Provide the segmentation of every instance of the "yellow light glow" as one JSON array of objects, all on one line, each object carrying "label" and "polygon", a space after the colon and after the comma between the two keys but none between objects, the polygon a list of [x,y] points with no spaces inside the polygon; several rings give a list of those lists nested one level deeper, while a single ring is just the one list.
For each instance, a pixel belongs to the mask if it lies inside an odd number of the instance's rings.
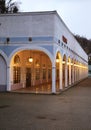
[{"label": "yellow light glow", "polygon": [[56,59],[56,62],[59,63],[59,59]]},{"label": "yellow light glow", "polygon": [[67,65],[70,65],[69,61],[68,63],[67,61]]},{"label": "yellow light glow", "polygon": [[65,61],[62,61],[62,64],[65,64]]},{"label": "yellow light glow", "polygon": [[30,64],[32,61],[33,63],[33,58],[31,56],[29,59]]}]

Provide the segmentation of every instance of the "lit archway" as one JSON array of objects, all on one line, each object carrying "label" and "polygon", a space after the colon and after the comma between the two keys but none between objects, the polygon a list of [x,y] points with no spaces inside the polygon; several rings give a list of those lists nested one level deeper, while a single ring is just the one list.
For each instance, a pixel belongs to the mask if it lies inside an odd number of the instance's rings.
[{"label": "lit archway", "polygon": [[42,51],[36,50],[23,50],[18,52],[17,52],[13,55],[10,65],[11,70],[12,74],[10,77],[11,77],[11,82],[12,82],[11,86],[11,90],[15,90],[19,89],[18,90],[22,88],[26,88],[30,90],[30,91],[37,92],[42,91],[44,92],[51,91],[52,74],[52,64],[50,59],[47,54]]},{"label": "lit archway", "polygon": [[56,92],[59,92],[62,88],[63,90],[62,81],[62,58],[60,52],[57,52],[56,59]]}]

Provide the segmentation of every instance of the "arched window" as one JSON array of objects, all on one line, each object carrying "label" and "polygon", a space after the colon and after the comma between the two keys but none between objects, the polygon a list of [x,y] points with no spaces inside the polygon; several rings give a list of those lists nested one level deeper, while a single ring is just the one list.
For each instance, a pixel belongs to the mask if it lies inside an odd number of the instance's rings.
[{"label": "arched window", "polygon": [[[13,82],[16,83],[20,83],[20,79],[21,75],[20,77],[21,73],[21,68],[20,67],[16,65],[16,66],[13,67]],[[20,64],[20,58],[17,54],[14,58],[14,64]]]},{"label": "arched window", "polygon": [[14,58],[14,64],[18,64],[17,63],[19,64],[20,62],[20,58],[17,54]]}]

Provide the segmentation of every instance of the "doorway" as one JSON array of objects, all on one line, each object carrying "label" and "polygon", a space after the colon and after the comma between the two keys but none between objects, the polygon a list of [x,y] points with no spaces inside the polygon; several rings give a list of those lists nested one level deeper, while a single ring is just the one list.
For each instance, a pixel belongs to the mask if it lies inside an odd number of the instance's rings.
[{"label": "doorway", "polygon": [[26,68],[26,87],[30,87],[31,85],[31,68]]}]

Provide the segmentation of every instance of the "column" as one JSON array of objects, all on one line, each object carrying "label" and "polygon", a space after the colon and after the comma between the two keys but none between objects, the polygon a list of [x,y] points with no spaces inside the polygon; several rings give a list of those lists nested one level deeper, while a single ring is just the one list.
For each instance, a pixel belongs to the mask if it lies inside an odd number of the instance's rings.
[{"label": "column", "polygon": [[71,85],[71,61],[69,64],[69,85]]},{"label": "column", "polygon": [[68,76],[67,63],[65,63],[65,87],[69,86],[68,85],[67,82]]},{"label": "column", "polygon": [[56,67],[54,66],[52,66],[52,93],[56,93]]},{"label": "column", "polygon": [[74,83],[74,63],[72,66],[72,83]]},{"label": "column", "polygon": [[25,73],[26,69],[25,67],[21,67],[21,79],[23,86],[23,88],[25,88],[26,80],[26,71]]},{"label": "column", "polygon": [[62,82],[63,77],[62,72],[62,61],[60,61],[59,68],[59,81],[60,79],[59,84],[59,89],[62,90],[63,89]]},{"label": "column", "polygon": [[10,76],[10,66],[7,66],[7,91],[10,91],[11,89]]}]

